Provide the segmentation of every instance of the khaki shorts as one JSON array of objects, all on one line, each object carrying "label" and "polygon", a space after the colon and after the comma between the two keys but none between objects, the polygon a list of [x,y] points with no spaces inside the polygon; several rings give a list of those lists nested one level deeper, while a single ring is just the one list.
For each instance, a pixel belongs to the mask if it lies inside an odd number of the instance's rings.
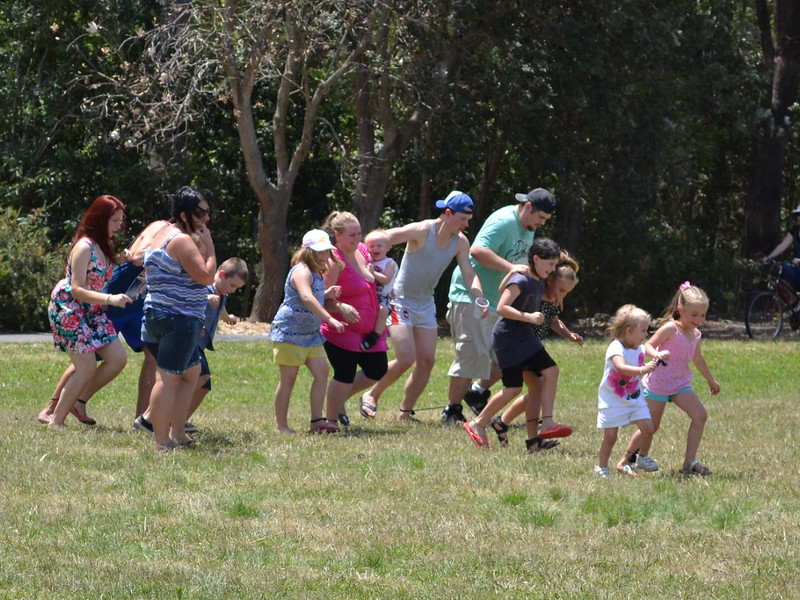
[{"label": "khaki shorts", "polygon": [[499,318],[497,314],[491,310],[484,319],[479,319],[474,316],[474,303],[448,303],[446,318],[451,328],[451,334],[455,347],[455,357],[447,376],[474,379],[488,379],[491,374],[491,365],[496,363],[496,357],[492,348],[492,332],[494,325]]},{"label": "khaki shorts", "polygon": [[309,347],[304,347],[289,343],[281,342],[273,342],[273,357],[276,364],[283,366],[289,366],[298,367],[304,365],[307,359],[314,358],[326,358],[326,354],[322,345],[318,345]]}]

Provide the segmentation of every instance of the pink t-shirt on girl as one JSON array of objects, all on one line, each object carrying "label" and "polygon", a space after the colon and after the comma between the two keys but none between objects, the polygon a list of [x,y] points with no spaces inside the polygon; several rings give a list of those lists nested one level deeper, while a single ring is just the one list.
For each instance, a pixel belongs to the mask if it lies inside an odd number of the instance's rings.
[{"label": "pink t-shirt on girl", "polygon": [[[343,254],[335,247],[331,252],[345,264],[336,283],[342,288],[339,301],[352,306],[359,312],[360,320],[356,323],[348,323],[339,312],[331,312],[333,317],[347,324],[342,333],[338,333],[326,323],[322,323],[320,330],[325,339],[340,348],[356,352],[363,352],[359,346],[363,340],[374,328],[379,309],[376,291],[376,283],[367,281],[360,276],[347,261]],[[368,352],[385,352],[388,348],[386,340],[387,330],[385,330],[378,341]],[[365,243],[359,243],[358,250],[364,257],[367,263],[371,262]]]},{"label": "pink t-shirt on girl", "polygon": [[690,386],[693,377],[690,365],[701,338],[701,333],[698,329],[694,340],[690,340],[676,323],[672,322],[669,326],[674,327],[676,332],[673,337],[659,346],[656,350],[670,350],[670,358],[666,363],[657,367],[654,371],[644,376],[642,382],[645,388],[653,393],[666,396],[673,395]]}]

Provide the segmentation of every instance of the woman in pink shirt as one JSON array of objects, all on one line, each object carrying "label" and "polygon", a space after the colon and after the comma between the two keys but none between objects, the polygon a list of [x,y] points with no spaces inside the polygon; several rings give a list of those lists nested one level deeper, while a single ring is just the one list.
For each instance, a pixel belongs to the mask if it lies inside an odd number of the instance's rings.
[{"label": "woman in pink shirt", "polygon": [[344,410],[345,401],[353,394],[370,387],[387,372],[387,355],[386,332],[382,334],[377,343],[367,351],[361,350],[361,342],[373,329],[379,310],[374,276],[367,267],[370,261],[369,254],[363,240],[359,220],[352,213],[335,211],[328,216],[322,228],[328,232],[335,247],[331,253],[343,263],[344,267],[331,260],[323,277],[326,289],[332,286],[338,286],[342,289],[338,298],[327,300],[325,306],[334,318],[348,323],[341,334],[323,322],[321,329],[322,334],[325,339],[324,347],[333,371],[333,377],[328,386],[327,393],[326,418],[331,423],[341,420],[344,424],[349,423]]}]

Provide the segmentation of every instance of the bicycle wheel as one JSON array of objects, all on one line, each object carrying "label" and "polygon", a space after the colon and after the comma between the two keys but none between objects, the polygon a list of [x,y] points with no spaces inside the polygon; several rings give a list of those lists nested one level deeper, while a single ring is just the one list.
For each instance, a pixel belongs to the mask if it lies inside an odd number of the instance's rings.
[{"label": "bicycle wheel", "polygon": [[784,309],[783,305],[776,295],[770,291],[764,291],[757,294],[751,301],[746,314],[745,322],[748,335],[755,340],[767,340],[776,338],[780,333],[783,325]]}]

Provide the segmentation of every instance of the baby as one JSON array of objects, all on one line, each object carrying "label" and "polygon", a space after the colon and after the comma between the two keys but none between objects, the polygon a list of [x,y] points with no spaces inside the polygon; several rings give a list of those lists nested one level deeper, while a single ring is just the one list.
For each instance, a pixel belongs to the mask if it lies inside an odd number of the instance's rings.
[{"label": "baby", "polygon": [[366,351],[376,344],[386,328],[386,321],[390,311],[390,300],[392,296],[394,278],[398,270],[398,264],[391,258],[387,257],[387,253],[391,245],[387,233],[383,230],[372,230],[364,240],[372,261],[367,267],[374,276],[377,284],[377,293],[379,309],[373,331],[365,337],[361,344],[361,349]]}]

